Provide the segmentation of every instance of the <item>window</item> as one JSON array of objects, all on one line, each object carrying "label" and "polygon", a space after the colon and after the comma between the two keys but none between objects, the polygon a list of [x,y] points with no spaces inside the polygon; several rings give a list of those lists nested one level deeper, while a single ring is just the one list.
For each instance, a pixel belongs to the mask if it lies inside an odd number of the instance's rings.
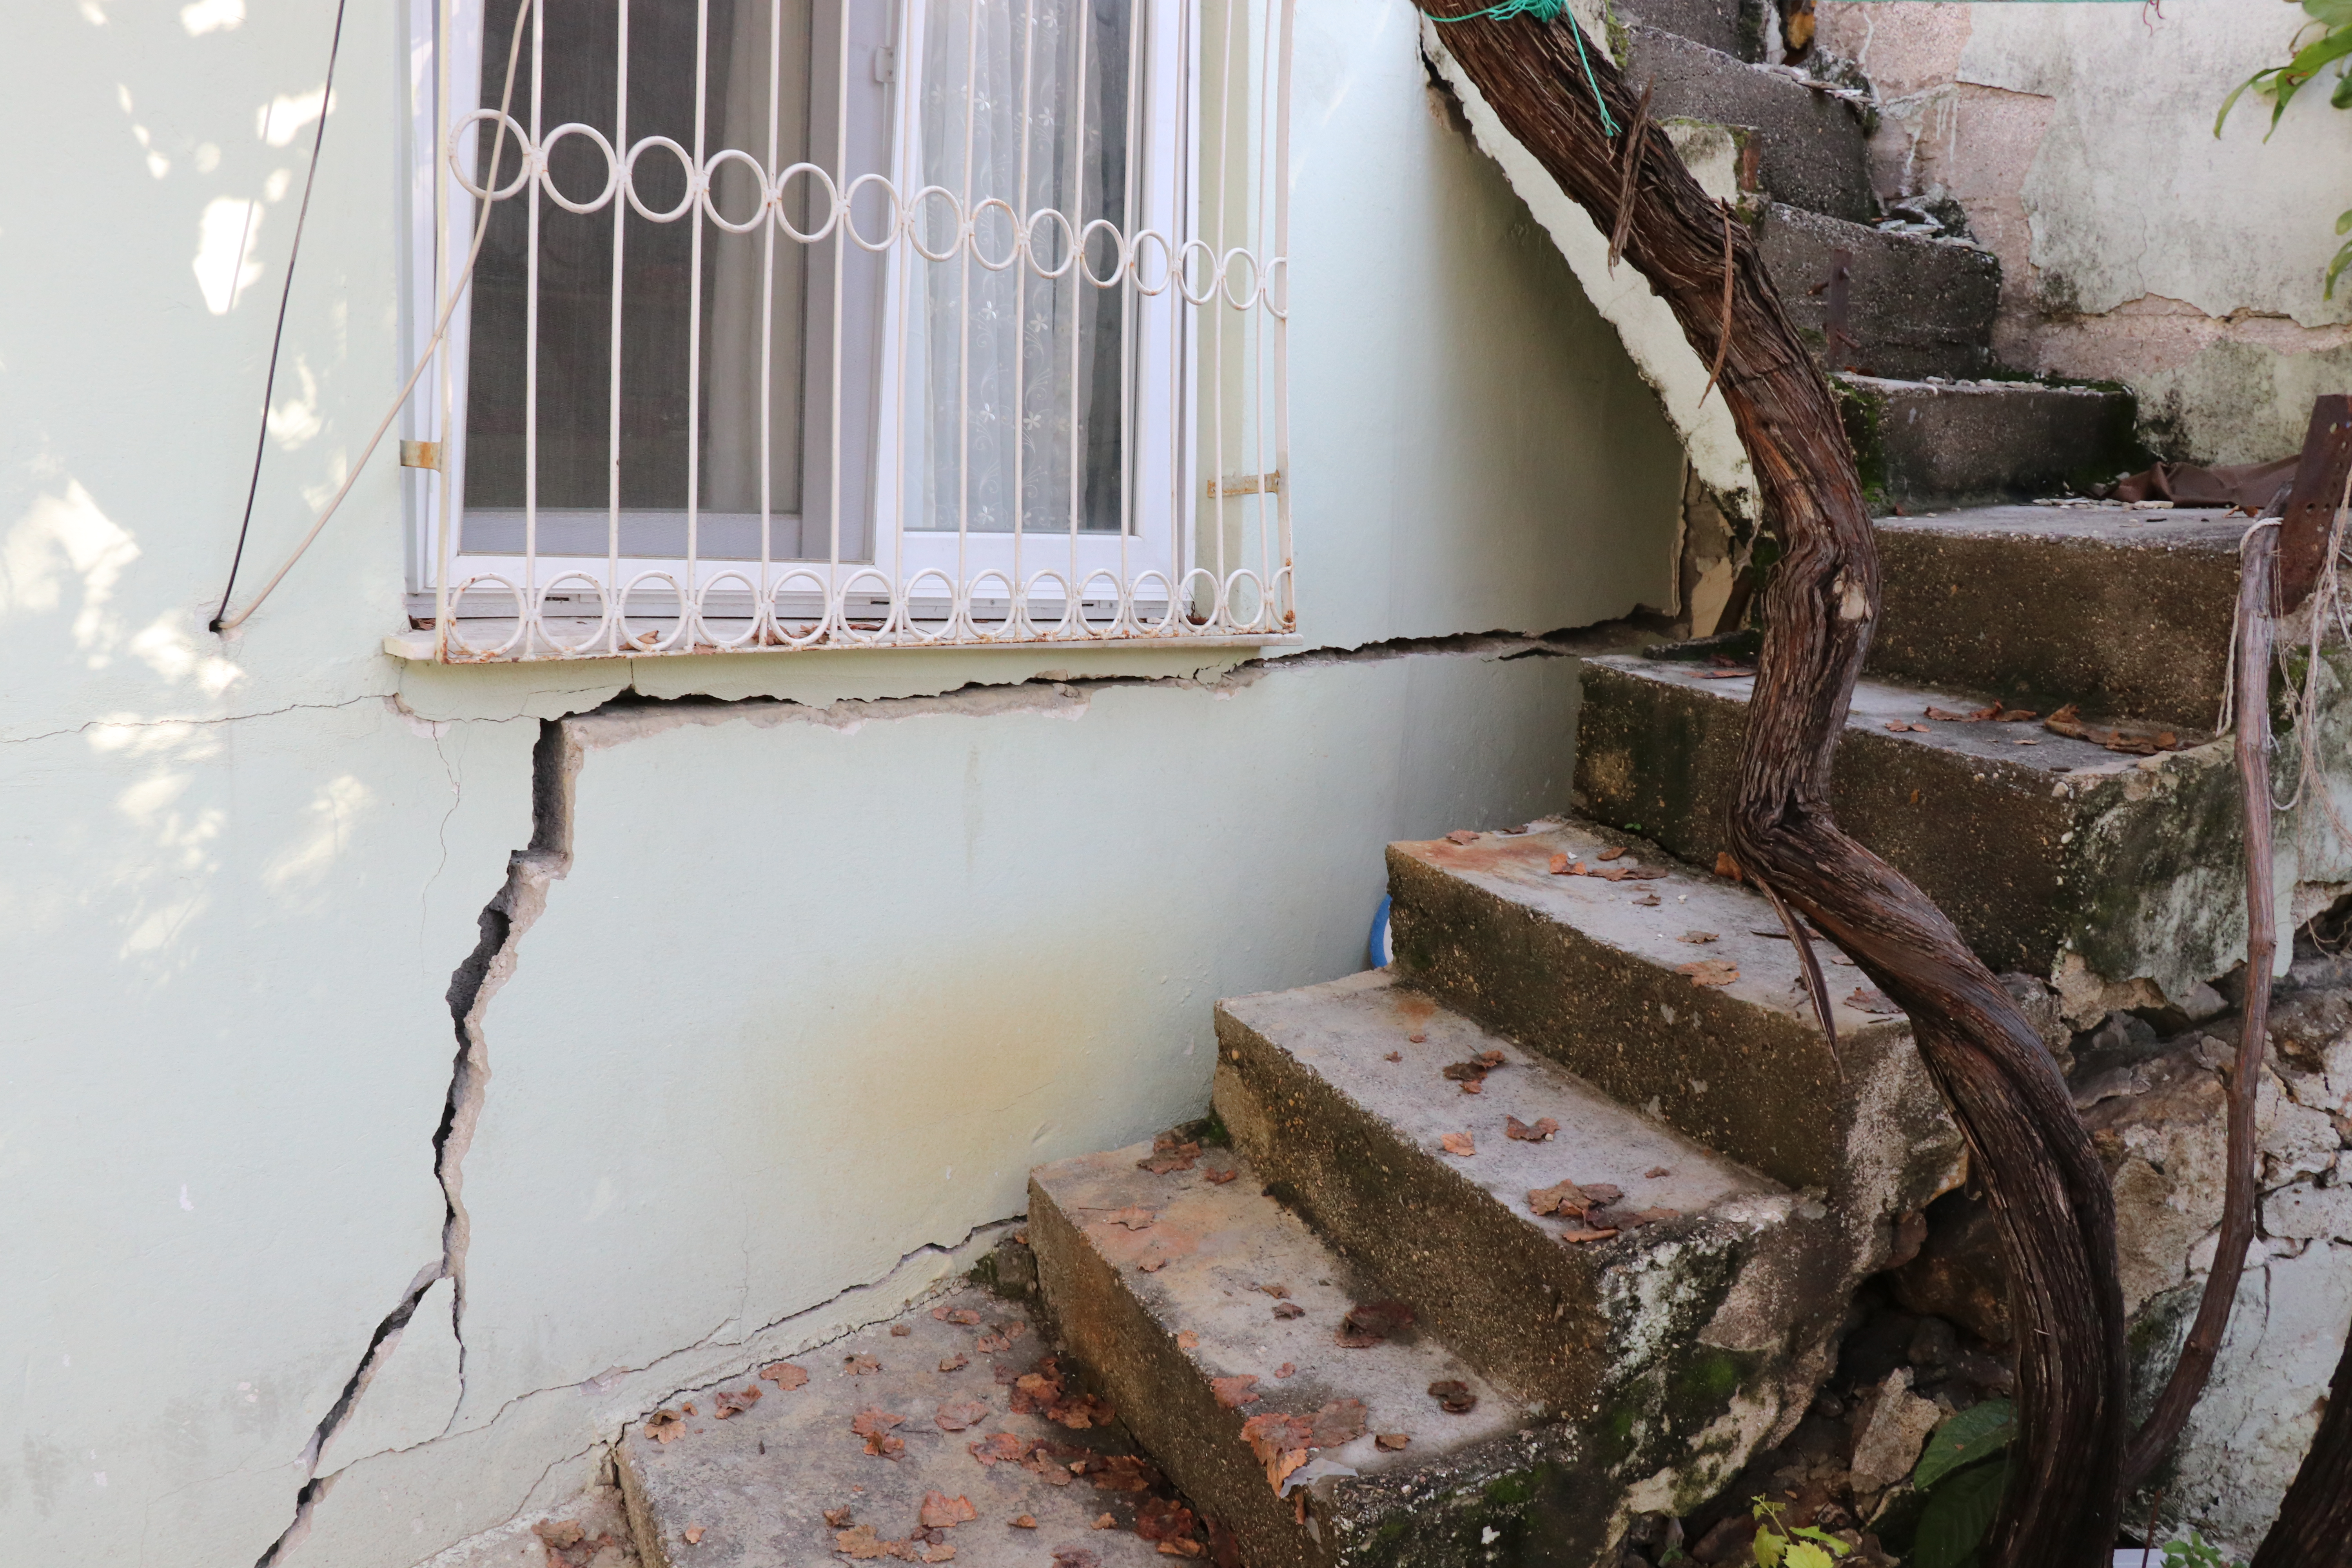
[{"label": "window", "polygon": [[428,332],[458,288],[449,334],[412,418],[440,464],[411,474],[413,641],[451,659],[1139,637],[1270,640],[1294,624],[1283,454],[1285,0],[433,0],[418,5],[416,263],[408,314]]}]

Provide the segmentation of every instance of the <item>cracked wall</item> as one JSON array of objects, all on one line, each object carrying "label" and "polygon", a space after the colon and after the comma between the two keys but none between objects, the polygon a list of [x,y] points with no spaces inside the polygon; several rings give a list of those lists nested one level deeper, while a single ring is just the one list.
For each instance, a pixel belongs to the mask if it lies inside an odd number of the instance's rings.
[{"label": "cracked wall", "polygon": [[2315,92],[2300,96],[2265,142],[2269,105],[2244,98],[2218,140],[2211,130],[2223,97],[2250,73],[2281,60],[2304,13],[2286,5],[2184,0],[2163,5],[1989,6],[1906,0],[1854,4],[1824,0],[1818,23],[1825,48],[1859,62],[1879,91],[1884,112],[1873,144],[1874,179],[1882,196],[1949,194],[1962,202],[1975,234],[2003,263],[2003,293],[1994,349],[2007,365],[2067,378],[2124,381],[2140,395],[2142,435],[2166,457],[2211,462],[2266,461],[2298,449],[2313,397],[2352,380],[2352,295],[2323,300],[2322,276],[2340,240],[2332,228],[2347,194],[2331,174],[2352,158],[2352,119]]},{"label": "cracked wall", "polygon": [[[1671,601],[1679,449],[1655,400],[1520,202],[1432,102],[1405,0],[1301,0],[1296,80],[1292,464],[1306,654],[1242,669],[1237,653],[1060,647],[419,669],[382,656],[404,583],[399,472],[382,458],[263,615],[225,643],[204,632],[236,531],[258,386],[307,142],[260,136],[260,107],[315,89],[332,9],[322,0],[248,0],[238,26],[92,3],[22,18],[19,52],[44,68],[0,104],[18,138],[67,150],[25,173],[24,200],[76,217],[77,243],[15,252],[17,309],[0,321],[0,650],[12,675],[0,707],[11,1040],[0,1156],[12,1185],[0,1241],[25,1266],[0,1294],[0,1344],[11,1352],[0,1524],[21,1554],[47,1562],[405,1565],[585,1480],[614,1430],[665,1394],[887,1316],[985,1245],[1033,1160],[1123,1139],[1193,1110],[1205,1098],[1208,1003],[1218,994],[1321,978],[1356,965],[1388,838],[1529,816],[1566,801],[1577,685],[1574,658],[1492,633],[1588,626]],[[275,563],[396,385],[400,51],[390,22],[348,30],[247,559]],[[250,203],[249,256],[215,278],[200,240],[218,203]]]}]

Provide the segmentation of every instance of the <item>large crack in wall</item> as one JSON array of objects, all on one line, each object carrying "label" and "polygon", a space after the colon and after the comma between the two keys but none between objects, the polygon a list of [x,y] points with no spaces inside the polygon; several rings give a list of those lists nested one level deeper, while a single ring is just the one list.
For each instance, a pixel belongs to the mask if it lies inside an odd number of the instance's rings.
[{"label": "large crack in wall", "polygon": [[[420,1268],[375,1328],[340,1394],[319,1423],[299,1458],[304,1472],[291,1521],[257,1561],[256,1568],[275,1568],[302,1542],[338,1472],[319,1473],[335,1435],[349,1424],[433,1285],[452,1281],[452,1329],[457,1350],[458,1398],[438,1439],[448,1435],[463,1408],[467,1256],[472,1234],[464,1198],[464,1166],[480,1120],[492,1074],[486,1016],[492,1000],[517,971],[520,942],[545,910],[551,888],[572,868],[575,787],[586,753],[687,725],[805,723],[840,730],[937,715],[1082,717],[1093,690],[1124,687],[1202,690],[1230,697],[1279,674],[1415,657],[1469,657],[1504,661],[1581,656],[1624,650],[1671,630],[1664,616],[1642,611],[1630,617],[1538,635],[1496,632],[1389,640],[1355,647],[1318,648],[1279,658],[1249,660],[1211,678],[1113,676],[969,685],[945,693],[812,703],[785,699],[656,698],[628,690],[582,713],[544,720],[531,757],[532,828],[528,846],[511,854],[504,881],[478,916],[478,941],[453,971],[446,995],[457,1043],[449,1086],[431,1142],[434,1169],[446,1205],[441,1256]],[[883,1288],[874,1280],[751,1331],[747,1344]],[[977,1230],[955,1248],[926,1246],[904,1256],[892,1279],[923,1257],[960,1252],[981,1236]]]}]

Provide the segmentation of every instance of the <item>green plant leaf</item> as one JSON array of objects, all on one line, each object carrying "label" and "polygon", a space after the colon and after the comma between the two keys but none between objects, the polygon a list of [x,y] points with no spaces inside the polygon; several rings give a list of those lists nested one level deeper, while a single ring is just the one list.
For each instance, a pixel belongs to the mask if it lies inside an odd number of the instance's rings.
[{"label": "green plant leaf", "polygon": [[1834,1559],[1819,1545],[1808,1541],[1793,1542],[1788,1549],[1784,1568],[1834,1568]]},{"label": "green plant leaf", "polygon": [[1768,1529],[1759,1531],[1754,1539],[1753,1547],[1755,1560],[1759,1568],[1781,1568],[1782,1560],[1789,1544],[1786,1539]]},{"label": "green plant leaf", "polygon": [[2014,1405],[2009,1400],[1984,1401],[1947,1419],[1935,1430],[1914,1472],[1913,1485],[1927,1491],[1950,1472],[2005,1448],[2015,1434]]},{"label": "green plant leaf", "polygon": [[2303,9],[2315,20],[2332,28],[2352,26],[2352,0],[2305,0]]},{"label": "green plant leaf", "polygon": [[1959,1568],[1982,1543],[1997,1513],[2007,1476],[2007,1461],[1976,1464],[1951,1472],[1931,1494],[1916,1534],[1911,1561],[1912,1568]]},{"label": "green plant leaf", "polygon": [[[2333,258],[2326,277],[2323,298],[2332,299],[2335,287],[2339,278],[2352,263],[2352,243],[2347,243]],[[2338,233],[2345,232],[2339,224]],[[2347,217],[2352,217],[2352,214],[2347,214]]]}]

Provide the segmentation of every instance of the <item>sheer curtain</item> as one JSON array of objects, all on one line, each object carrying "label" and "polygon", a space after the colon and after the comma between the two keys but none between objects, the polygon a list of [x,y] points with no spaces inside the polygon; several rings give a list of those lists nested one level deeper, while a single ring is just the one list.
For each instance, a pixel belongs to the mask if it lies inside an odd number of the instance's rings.
[{"label": "sheer curtain", "polygon": [[[907,393],[909,422],[920,435],[908,527],[997,532],[1045,531],[1117,530],[1121,515],[1120,369],[1126,291],[1097,289],[1071,268],[1060,279],[1040,277],[1024,264],[992,272],[961,253],[945,263],[915,258]],[[1069,223],[1041,217],[1031,230],[1042,267],[1057,268],[1087,222],[1103,217],[1127,230],[1130,0],[933,0],[926,6],[917,122],[919,180],[955,193],[969,212],[993,197],[1024,216],[1052,208]],[[994,259],[1015,244],[1014,225],[994,207],[978,220],[977,248]],[[946,204],[933,197],[914,215],[929,249],[947,249]],[[1110,270],[1110,244],[1098,237],[1090,254],[1097,274]]]}]

